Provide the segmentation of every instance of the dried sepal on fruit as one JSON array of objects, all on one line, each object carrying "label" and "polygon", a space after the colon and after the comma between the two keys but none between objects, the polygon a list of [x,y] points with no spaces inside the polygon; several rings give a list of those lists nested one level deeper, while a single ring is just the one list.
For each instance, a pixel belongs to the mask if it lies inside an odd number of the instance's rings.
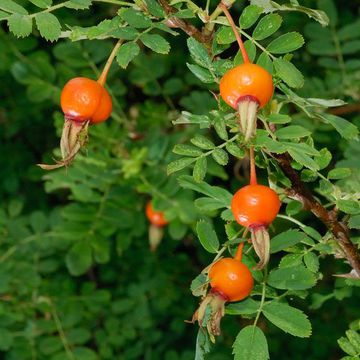
[{"label": "dried sepal on fruit", "polygon": [[213,263],[208,269],[208,276],[211,289],[207,295],[202,300],[199,307],[194,314],[192,318],[193,324],[197,321],[200,327],[206,328],[212,341],[215,342],[215,336],[220,335],[220,326],[221,320],[225,313],[225,304],[228,302],[236,302],[244,299],[249,296],[253,288],[254,282],[252,275],[248,267],[242,261],[242,252],[244,243],[241,243],[234,258],[223,258]]},{"label": "dried sepal on fruit", "polygon": [[275,219],[279,211],[281,204],[279,197],[274,190],[264,185],[257,184],[254,154],[252,146],[250,152],[250,165],[251,170],[250,179],[250,184],[238,190],[233,196],[231,204],[231,209],[235,219],[239,224],[250,230],[252,243],[253,243],[254,249],[260,260],[254,269],[261,269],[266,266],[269,260],[270,248],[270,239],[267,228]]},{"label": "dried sepal on fruit", "polygon": [[148,219],[150,223],[149,230],[149,243],[151,251],[155,251],[161,242],[163,237],[164,233],[163,227],[167,225],[168,223],[162,211],[157,211],[154,209],[151,201],[149,201],[146,206],[145,212]]},{"label": "dried sepal on fruit", "polygon": [[244,136],[244,141],[247,142],[254,136],[256,132],[257,112],[269,102],[273,94],[274,88],[272,77],[268,71],[258,65],[251,63],[243,43],[232,18],[225,5],[219,4],[228,19],[237,40],[244,60],[243,64],[237,66],[227,71],[220,81],[220,94],[223,100],[231,107],[238,111],[239,117],[239,125],[240,131]]}]

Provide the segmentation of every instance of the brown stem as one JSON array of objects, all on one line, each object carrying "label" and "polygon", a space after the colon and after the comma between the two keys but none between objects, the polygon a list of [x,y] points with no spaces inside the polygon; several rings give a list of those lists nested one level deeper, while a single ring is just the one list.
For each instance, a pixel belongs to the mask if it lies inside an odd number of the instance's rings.
[{"label": "brown stem", "polygon": [[171,27],[177,27],[184,31],[187,35],[208,46],[211,46],[211,35],[206,35],[196,27],[190,23],[182,19],[176,17],[176,13],[178,10],[170,5],[167,0],[159,0],[159,2],[162,7],[167,15],[175,15],[171,17]]},{"label": "brown stem", "polygon": [[242,40],[239,33],[238,32],[235,24],[226,6],[221,1],[219,5],[219,6],[223,11],[226,16],[234,34],[238,43],[240,49],[243,57],[244,63],[250,63],[250,61],[246,50]]},{"label": "brown stem", "polygon": [[104,67],[102,72],[99,77],[97,81],[101,86],[104,86],[106,81],[107,76],[113,61],[123,41],[122,40],[118,40],[118,41],[114,47]]},{"label": "brown stem", "polygon": [[293,192],[293,196],[299,199],[304,204],[304,208],[310,210],[317,218],[321,220],[332,233],[339,244],[346,258],[359,277],[360,277],[360,256],[357,248],[351,241],[349,235],[349,231],[346,225],[339,221],[336,215],[331,211],[326,210],[313,196],[311,192],[307,189],[297,173],[291,166],[291,157],[286,153],[284,154],[272,154],[277,161],[283,171],[290,180],[292,184],[292,189],[289,191]]},{"label": "brown stem", "polygon": [[360,111],[360,103],[352,103],[354,104],[349,104],[335,108],[328,110],[328,112],[334,115],[342,115]]}]

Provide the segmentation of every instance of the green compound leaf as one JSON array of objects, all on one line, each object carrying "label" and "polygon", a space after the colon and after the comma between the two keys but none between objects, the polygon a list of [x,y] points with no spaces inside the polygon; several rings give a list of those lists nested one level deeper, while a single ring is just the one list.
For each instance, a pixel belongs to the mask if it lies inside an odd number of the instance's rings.
[{"label": "green compound leaf", "polygon": [[197,147],[185,144],[178,144],[174,146],[173,151],[175,154],[187,156],[197,157],[202,155],[202,151],[199,149]]},{"label": "green compound leaf", "polygon": [[193,170],[193,177],[196,182],[201,182],[205,177],[207,170],[207,159],[204,155],[203,157],[199,157],[196,161]]},{"label": "green compound leaf", "polygon": [[143,44],[155,52],[162,54],[168,54],[170,50],[170,45],[167,40],[166,40],[161,36],[157,34],[150,34],[146,33],[140,36],[140,38]]},{"label": "green compound leaf", "polygon": [[160,18],[164,16],[164,11],[162,7],[160,6],[156,0],[145,0],[146,6],[150,13],[154,16]]},{"label": "green compound leaf", "polygon": [[211,66],[211,60],[207,50],[206,49],[203,45],[194,39],[194,38],[190,37],[189,39],[188,37],[187,43],[191,56],[198,65],[202,66],[207,68]]},{"label": "green compound leaf", "polygon": [[276,32],[280,27],[282,23],[282,19],[280,15],[276,14],[270,14],[265,16],[259,21],[253,33],[253,38],[256,40],[262,40],[270,36]]},{"label": "green compound leaf", "polygon": [[129,25],[134,27],[137,28],[147,28],[151,26],[152,22],[148,17],[144,16],[142,12],[141,11],[137,11],[131,8],[128,8],[120,13],[121,18],[123,18]]},{"label": "green compound leaf", "polygon": [[271,239],[270,247],[270,251],[271,253],[275,253],[287,248],[288,248],[302,241],[308,237],[304,234],[304,233],[297,230],[289,230],[284,232],[277,235]]},{"label": "green compound leaf", "polygon": [[196,230],[200,241],[202,245],[205,249],[206,250],[211,253],[215,253],[218,251],[219,245],[219,241],[217,235],[212,226],[209,222],[201,220],[197,222]]},{"label": "green compound leaf", "polygon": [[45,8],[44,9],[51,6],[52,4],[52,0],[30,0],[30,2],[37,6],[41,8]]},{"label": "green compound leaf", "polygon": [[203,82],[206,83],[211,83],[215,82],[215,80],[213,76],[209,70],[202,67],[198,65],[187,63],[186,64],[187,66],[192,73],[199,79]]},{"label": "green compound leaf", "polygon": [[17,3],[12,0],[1,0],[0,3],[0,9],[7,12],[12,13],[24,15],[28,15],[28,11],[23,7],[17,4]]},{"label": "green compound leaf", "polygon": [[194,162],[195,162],[196,158],[192,158],[186,157],[187,158],[182,158],[174,161],[167,165],[167,174],[169,175],[175,172],[179,171],[183,169]]},{"label": "green compound leaf", "polygon": [[244,300],[239,302],[229,304],[226,308],[226,314],[233,315],[246,315],[255,314],[259,308],[261,303],[250,298],[248,298]]},{"label": "green compound leaf", "polygon": [[285,83],[291,87],[295,88],[299,88],[303,86],[304,82],[304,78],[300,71],[290,62],[280,58],[276,58],[273,63],[276,71],[276,73]]},{"label": "green compound leaf", "polygon": [[354,215],[356,216],[351,216],[349,222],[348,226],[350,227],[348,228],[355,229],[360,229],[360,215]]},{"label": "green compound leaf", "polygon": [[228,163],[229,157],[228,158],[228,153],[222,149],[217,148],[212,152],[212,156],[216,162],[220,165],[224,166]]},{"label": "green compound leaf", "polygon": [[348,177],[352,174],[352,170],[349,168],[337,168],[330,170],[327,176],[329,180],[330,179],[337,180],[339,179],[342,179]]},{"label": "green compound leaf", "polygon": [[357,353],[356,349],[350,342],[347,338],[343,337],[342,336],[339,340],[338,338],[338,343],[341,349],[346,353],[352,356],[356,356],[355,359],[357,359]]},{"label": "green compound leaf", "polygon": [[190,140],[192,144],[202,149],[209,150],[213,149],[215,148],[215,144],[210,140],[204,136],[200,135],[196,135],[195,137]]},{"label": "green compound leaf", "polygon": [[139,45],[138,47],[137,43],[131,42],[129,42],[122,45],[117,53],[116,58],[116,59],[118,63],[122,68],[126,69],[129,63],[139,54],[140,50]]},{"label": "green compound leaf", "polygon": [[337,116],[330,114],[321,114],[320,117],[324,120],[332,125],[339,133],[342,137],[348,140],[356,139],[358,137],[359,131],[357,127],[355,125],[348,121],[338,116]]},{"label": "green compound leaf", "polygon": [[226,145],[226,150],[232,155],[239,158],[243,158],[245,155],[245,151],[244,149],[240,147],[240,145],[235,142],[228,142]]},{"label": "green compound leaf", "polygon": [[305,153],[300,151],[300,150],[294,148],[290,148],[289,151],[289,153],[294,160],[300,164],[314,171],[315,171],[319,170],[319,166],[310,156]]},{"label": "green compound leaf", "polygon": [[290,1],[289,3],[282,5],[279,4],[275,2],[272,2],[273,6],[274,6],[274,10],[287,11],[294,11],[301,12],[305,14],[309,17],[312,18],[318,22],[323,26],[327,26],[329,23],[329,19],[327,15],[324,11],[311,9],[304,6],[299,5],[297,1]]},{"label": "green compound leaf", "polygon": [[272,301],[274,302],[266,304],[263,309],[263,313],[266,318],[276,326],[283,330],[283,331],[295,336],[303,338],[311,336],[311,324],[306,315],[301,311],[286,304]]},{"label": "green compound leaf", "polygon": [[235,341],[233,345],[233,354],[235,355],[234,360],[268,360],[269,358],[268,346],[267,343],[266,338],[261,329],[255,326],[250,325],[242,329],[237,336]]},{"label": "green compound leaf", "polygon": [[355,215],[353,214],[358,214],[360,211],[360,206],[358,201],[354,200],[347,200],[341,199],[336,202],[338,208],[342,211],[348,214]]},{"label": "green compound leaf", "polygon": [[31,33],[32,29],[32,18],[27,15],[13,14],[9,17],[8,21],[8,25],[10,30],[15,36],[20,37],[25,37],[29,35]]},{"label": "green compound leaf", "polygon": [[77,10],[81,10],[88,9],[92,4],[92,0],[70,0],[65,3],[65,7]]},{"label": "green compound leaf", "polygon": [[60,23],[57,18],[53,14],[49,13],[39,13],[39,14],[35,16],[35,18],[36,24],[41,36],[45,38],[47,40],[52,42],[57,40],[59,37],[61,33],[61,27]]},{"label": "green compound leaf", "polygon": [[319,270],[319,260],[318,256],[314,253],[313,252],[309,252],[304,255],[304,262],[307,268],[314,273],[317,273]]},{"label": "green compound leaf", "polygon": [[314,274],[304,266],[300,264],[300,266],[282,268],[271,271],[268,281],[269,285],[278,289],[289,290],[303,290],[308,289],[312,287],[316,284],[316,278]]},{"label": "green compound leaf", "polygon": [[240,17],[239,22],[240,26],[242,29],[246,29],[250,27],[256,22],[263,11],[264,10],[260,7],[256,5],[248,5],[243,11]]},{"label": "green compound leaf", "polygon": [[297,125],[291,125],[282,128],[276,131],[275,134],[279,139],[298,139],[307,136],[311,135],[311,131],[301,126]]},{"label": "green compound leaf", "polygon": [[236,41],[236,38],[231,28],[227,26],[222,26],[218,32],[217,30],[216,36],[216,40],[218,44],[230,44]]},{"label": "green compound leaf", "polygon": [[279,37],[275,39],[267,46],[267,50],[272,53],[277,54],[283,54],[291,52],[302,47],[304,43],[304,39],[301,34],[300,34],[296,32],[289,32],[291,33],[284,34]]},{"label": "green compound leaf", "polygon": [[261,66],[265,69],[271,74],[273,74],[273,64],[268,54],[264,52],[262,52],[258,58],[257,61],[257,65]]},{"label": "green compound leaf", "polygon": [[77,276],[84,274],[88,270],[92,264],[92,251],[91,246],[88,242],[84,241],[79,241],[72,247],[66,256],[66,264],[69,270],[72,275]]},{"label": "green compound leaf", "polygon": [[233,195],[226,190],[220,187],[216,186],[212,186],[204,182],[199,183],[195,182],[193,178],[190,176],[183,175],[185,176],[180,176],[178,180],[180,185],[184,188],[193,190],[201,193],[205,195],[218,201],[222,204],[222,207],[226,208],[230,207],[230,205]]},{"label": "green compound leaf", "polygon": [[357,332],[353,330],[350,329],[346,331],[346,335],[348,338],[350,342],[354,347],[359,355],[360,353],[360,334]]}]

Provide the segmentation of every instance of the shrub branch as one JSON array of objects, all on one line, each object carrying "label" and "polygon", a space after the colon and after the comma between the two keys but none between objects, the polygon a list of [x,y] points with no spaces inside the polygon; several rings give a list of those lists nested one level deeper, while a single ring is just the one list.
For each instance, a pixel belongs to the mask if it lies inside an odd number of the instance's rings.
[{"label": "shrub branch", "polygon": [[[360,279],[360,256],[357,247],[352,243],[350,239],[348,226],[339,220],[337,214],[333,211],[329,211],[318,201],[314,197],[310,191],[301,180],[296,171],[291,167],[291,156],[287,153],[285,154],[273,154],[274,159],[276,160],[283,171],[292,183],[292,187],[289,191],[289,195],[297,198],[302,201],[305,210],[311,211],[333,234],[343,252],[344,256],[353,268],[356,277]],[[208,35],[210,29],[205,29],[205,31],[201,31],[193,25],[174,16],[171,19],[177,27],[181,28],[184,32],[198,41],[205,44],[209,48],[211,45],[211,35]],[[176,13],[178,10],[170,5],[167,0],[158,0],[168,16]],[[232,0],[221,2],[210,18],[215,18],[223,11],[222,4],[229,8],[233,2]],[[355,104],[348,108],[339,110],[331,111],[332,113],[339,114],[350,112],[358,109],[359,104]]]},{"label": "shrub branch", "polygon": [[166,15],[171,17],[167,20],[170,22],[170,27],[180,28],[182,30],[191,37],[204,44],[209,45],[211,44],[211,35],[208,35],[199,30],[199,29],[187,21],[176,17],[177,9],[170,5],[167,0],[159,0],[160,4],[164,10]]},{"label": "shrub branch", "polygon": [[323,222],[326,227],[330,230],[339,244],[346,258],[356,273],[356,277],[360,277],[360,256],[357,247],[351,242],[347,225],[340,221],[336,213],[332,211],[329,211],[317,201],[309,190],[300,179],[296,171],[292,168],[290,155],[286,153],[287,154],[273,154],[273,156],[277,161],[282,170],[292,183],[292,187],[290,190],[290,196],[298,198],[302,201],[305,209],[311,211],[317,218]]}]

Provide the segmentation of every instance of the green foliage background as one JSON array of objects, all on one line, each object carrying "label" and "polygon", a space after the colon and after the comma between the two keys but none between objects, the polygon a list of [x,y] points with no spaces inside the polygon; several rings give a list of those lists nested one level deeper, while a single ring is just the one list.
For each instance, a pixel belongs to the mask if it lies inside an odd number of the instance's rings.
[{"label": "green foliage background", "polygon": [[[196,224],[199,219],[213,225],[222,245],[238,229],[229,225],[226,231],[218,207],[209,208],[210,200],[194,200],[204,196],[193,190],[200,184],[183,176],[193,173],[186,166],[202,155],[208,139],[220,147],[227,124],[211,125],[231,112],[220,103],[220,112],[207,116],[219,106],[210,91],[217,92],[218,87],[213,78],[220,77],[233,62],[220,61],[212,74],[197,42],[192,44],[180,31],[139,19],[134,21],[123,9],[117,17],[120,2],[72,0],[54,12],[56,17],[33,16],[29,21],[19,4],[33,14],[51,5],[50,0],[22,1],[0,0],[0,120],[0,356],[7,360],[48,359],[52,360],[73,359],[154,359],[177,360],[194,359],[198,326],[185,323],[199,304],[189,289],[191,282],[214,258],[201,245],[196,234]],[[310,285],[289,293],[288,304],[306,312],[312,324],[312,337],[304,339],[303,327],[287,329],[296,337],[287,334],[261,316],[258,325],[266,335],[271,359],[340,359],[346,351],[351,359],[359,359],[359,281],[336,278],[332,274],[349,272],[349,266],[333,256],[337,248],[324,226],[308,212],[300,211],[296,202],[287,200],[282,210],[313,229],[304,248],[297,244],[282,247],[272,256],[270,269],[287,260],[289,266],[299,266],[305,250],[307,271],[311,274]],[[360,38],[359,5],[354,2],[321,1],[302,1],[301,5],[325,10],[331,20],[326,29],[302,12],[279,12],[283,19],[282,27],[264,45],[284,34],[296,31],[304,35],[305,45],[294,53],[292,61],[305,77],[289,75],[279,63],[277,82],[295,87],[298,95],[307,98],[339,99],[358,105],[360,100]],[[337,205],[352,228],[353,241],[358,245],[359,211],[360,147],[355,126],[360,124],[360,116],[354,112],[343,115],[351,123],[341,123],[337,132],[328,123],[306,116],[306,111],[315,111],[323,105],[318,101],[298,107],[285,103],[279,123],[287,122],[286,114],[291,115],[294,134],[278,134],[279,139],[307,138],[303,142],[322,151],[314,156],[298,157],[293,165],[324,204]],[[75,76],[97,77],[113,46],[113,38],[125,38],[130,43],[112,67],[107,83],[114,100],[113,116],[107,123],[91,128],[89,145],[69,169],[45,173],[34,164],[52,160],[64,120],[59,107],[60,90],[66,81]],[[231,155],[218,149],[213,157],[207,156],[207,166],[199,162],[195,178],[225,189],[232,193],[247,183],[245,150],[226,148]],[[249,312],[236,305],[227,312],[244,316],[226,316],[222,322],[222,334],[207,359],[232,359],[231,347],[239,331],[252,322],[254,312]],[[149,252],[145,204],[151,197],[157,209],[163,210],[170,221],[161,244],[155,253]],[[231,34],[223,27],[213,45],[224,60],[237,53]],[[263,158],[258,157],[259,175],[262,184],[279,176]],[[191,142],[201,147],[175,147],[176,154],[194,156],[169,168],[171,175],[167,176],[167,164],[180,159],[172,150],[176,144],[187,144],[196,135],[207,136]],[[296,225],[280,217],[274,225],[273,236],[293,228],[290,239],[294,237]],[[120,21],[134,22],[134,28],[149,29],[154,37],[141,37],[130,30],[119,30]],[[190,3],[178,3],[182,17],[200,26]],[[295,35],[290,40],[290,52],[302,46],[302,39]],[[162,11],[156,1],[145,1],[152,15]],[[247,4],[239,1],[231,8],[236,19]],[[319,178],[319,170],[325,168],[335,187]],[[274,290],[268,294],[277,300],[281,292]],[[249,53],[255,57],[254,46],[247,42]],[[212,247],[201,236],[200,240],[207,250]],[[258,5],[266,6],[267,1],[253,1]],[[351,324],[352,329],[337,343]],[[197,2],[198,6],[206,7],[205,2]],[[198,350],[197,359],[205,354]]]}]

